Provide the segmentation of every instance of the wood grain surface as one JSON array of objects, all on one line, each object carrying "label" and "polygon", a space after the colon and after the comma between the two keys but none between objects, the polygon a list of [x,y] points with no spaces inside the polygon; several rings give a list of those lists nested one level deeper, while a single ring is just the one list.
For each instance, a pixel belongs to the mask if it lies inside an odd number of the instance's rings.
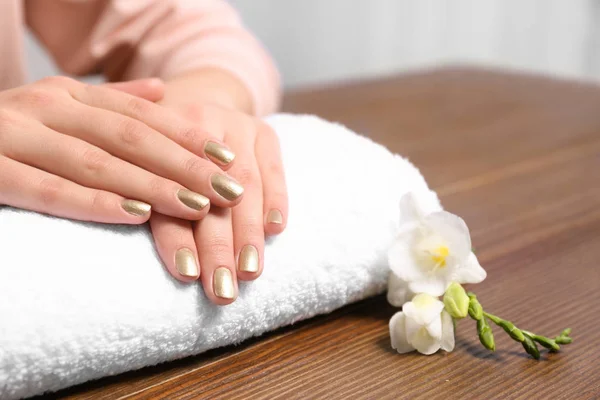
[{"label": "wood grain surface", "polygon": [[600,157],[600,87],[528,76],[457,68],[288,94],[283,105],[286,111],[317,114],[328,119],[338,121],[409,157],[421,170],[430,184],[440,195],[445,208],[463,217],[469,226],[478,257],[488,272],[488,280],[474,288],[486,310],[514,321],[520,327],[553,337],[566,327],[572,327],[574,342],[555,355],[543,351],[540,362],[526,356],[521,347],[495,328],[497,352],[490,353],[479,345],[472,320],[458,322],[456,351],[429,356],[396,354],[390,347],[388,322],[395,310],[380,296],[247,342],[194,357],[81,385],[50,396],[68,399],[303,399],[312,398],[335,399],[460,399],[600,399]]}]

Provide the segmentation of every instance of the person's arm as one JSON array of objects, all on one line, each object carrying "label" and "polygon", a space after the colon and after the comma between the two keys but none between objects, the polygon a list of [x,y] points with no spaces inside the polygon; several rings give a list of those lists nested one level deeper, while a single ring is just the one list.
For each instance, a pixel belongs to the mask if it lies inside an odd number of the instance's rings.
[{"label": "person's arm", "polygon": [[67,73],[77,76],[101,71],[111,82],[148,77],[160,77],[168,83],[165,103],[182,102],[187,98],[200,99],[245,111],[258,116],[270,113],[277,109],[280,97],[280,85],[278,72],[271,58],[254,36],[245,29],[236,11],[223,0],[112,0],[108,1],[90,0],[79,1],[59,0],[26,0],[26,22],[50,52],[59,66]]}]

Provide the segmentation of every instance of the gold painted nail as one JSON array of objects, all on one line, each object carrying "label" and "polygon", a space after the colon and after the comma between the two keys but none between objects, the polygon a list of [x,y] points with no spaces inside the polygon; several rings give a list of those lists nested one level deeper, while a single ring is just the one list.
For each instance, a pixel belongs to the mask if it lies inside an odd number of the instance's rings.
[{"label": "gold painted nail", "polygon": [[216,296],[227,299],[234,299],[234,288],[232,276],[231,272],[228,268],[224,267],[220,267],[215,270],[214,275],[214,292]]},{"label": "gold painted nail", "polygon": [[231,163],[235,159],[235,154],[230,150],[224,146],[216,142],[208,141],[205,146],[204,150],[209,159],[214,162],[220,165],[225,166]]},{"label": "gold painted nail", "polygon": [[211,184],[213,188],[216,192],[227,200],[232,201],[240,197],[243,193],[243,187],[239,183],[225,175],[219,174],[214,174],[211,178]]},{"label": "gold painted nail", "polygon": [[181,189],[177,192],[177,196],[181,202],[190,208],[197,210],[201,210],[209,204],[209,199],[204,196],[186,189]]},{"label": "gold painted nail", "polygon": [[175,262],[177,270],[182,276],[195,278],[199,276],[199,270],[197,262],[195,257],[193,253],[190,249],[186,248],[180,248],[176,253],[175,258]]},{"label": "gold painted nail", "polygon": [[259,257],[257,249],[251,245],[247,245],[242,248],[239,257],[238,267],[240,271],[249,272],[253,273],[258,271],[259,267]]},{"label": "gold painted nail", "polygon": [[151,205],[137,200],[126,199],[122,201],[122,208],[127,212],[132,215],[137,216],[145,216],[150,213],[151,209]]},{"label": "gold painted nail", "polygon": [[274,210],[270,210],[267,216],[267,223],[276,224],[282,224],[283,220],[283,218],[282,214],[279,210],[273,209]]}]

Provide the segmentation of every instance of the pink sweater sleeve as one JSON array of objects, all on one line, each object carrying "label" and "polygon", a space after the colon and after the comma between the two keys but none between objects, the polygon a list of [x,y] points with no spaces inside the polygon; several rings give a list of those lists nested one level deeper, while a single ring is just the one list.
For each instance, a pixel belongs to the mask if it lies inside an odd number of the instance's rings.
[{"label": "pink sweater sleeve", "polygon": [[253,98],[256,114],[265,115],[278,109],[280,95],[280,78],[272,59],[255,37],[244,28],[236,11],[223,0],[27,0],[25,7],[27,23],[53,56],[58,65],[67,73],[77,75],[102,72],[112,81],[149,77],[158,77],[166,79],[200,68],[215,67],[227,70],[245,84]]}]

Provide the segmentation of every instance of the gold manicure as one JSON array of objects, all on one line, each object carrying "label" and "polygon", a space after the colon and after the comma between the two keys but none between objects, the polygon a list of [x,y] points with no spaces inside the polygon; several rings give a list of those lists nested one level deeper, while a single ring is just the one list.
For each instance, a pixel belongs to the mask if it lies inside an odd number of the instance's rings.
[{"label": "gold manicure", "polygon": [[251,245],[247,245],[242,248],[239,257],[238,267],[240,271],[249,272],[253,273],[258,271],[259,267],[259,258],[257,249]]},{"label": "gold manicure", "polygon": [[267,216],[267,223],[276,224],[282,224],[283,222],[283,218],[282,214],[279,210],[273,209],[274,210],[270,210]]},{"label": "gold manicure", "polygon": [[220,165],[225,166],[229,164],[233,161],[235,157],[234,153],[224,146],[220,144],[215,142],[210,141],[206,143],[204,151],[208,158],[212,161]]},{"label": "gold manicure", "polygon": [[151,205],[137,200],[126,199],[122,201],[122,208],[127,212],[132,215],[137,216],[145,216],[149,214],[151,210]]},{"label": "gold manicure", "polygon": [[211,178],[211,184],[213,188],[216,192],[227,200],[232,201],[240,197],[243,193],[243,187],[239,183],[225,175],[219,174],[214,174]]},{"label": "gold manicure", "polygon": [[228,268],[224,267],[220,267],[215,270],[214,275],[214,292],[217,297],[228,299],[234,299],[234,286],[231,272]]},{"label": "gold manicure", "polygon": [[177,196],[181,202],[190,208],[197,210],[201,210],[209,204],[209,199],[204,196],[186,189],[181,189],[177,192]]},{"label": "gold manicure", "polygon": [[195,258],[193,253],[190,249],[186,248],[182,248],[177,251],[175,257],[175,262],[177,270],[182,276],[195,278],[199,276],[199,269]]}]

